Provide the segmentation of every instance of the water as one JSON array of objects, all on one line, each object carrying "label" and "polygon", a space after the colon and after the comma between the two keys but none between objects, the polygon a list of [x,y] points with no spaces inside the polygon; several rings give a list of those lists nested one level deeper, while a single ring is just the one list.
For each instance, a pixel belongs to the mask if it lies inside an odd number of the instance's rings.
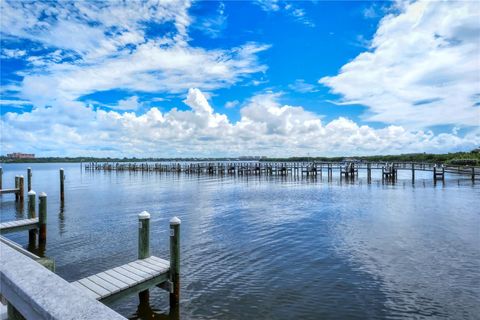
[{"label": "water", "polygon": [[[182,218],[181,254],[182,294],[180,313],[182,319],[435,319],[477,319],[480,312],[480,188],[467,179],[448,177],[445,184],[432,185],[431,173],[416,173],[417,179],[415,186],[411,186],[410,172],[402,172],[396,185],[382,185],[379,172],[374,172],[372,185],[367,184],[364,171],[355,183],[348,184],[337,179],[333,181],[274,177],[230,177],[118,172],[81,172],[79,164],[32,164],[34,190],[48,192],[48,230],[47,255],[55,259],[59,275],[70,282],[137,259],[137,215],[145,209],[151,213],[151,254],[168,259],[169,242],[168,221],[173,215]],[[150,292],[150,306],[157,319],[165,318],[162,314],[168,313],[168,294],[154,287]],[[13,195],[3,195],[1,200],[1,221],[25,217],[27,212],[16,206]],[[138,318],[139,297],[134,295],[109,306],[128,318]],[[26,174],[26,164],[5,164],[3,187],[12,187],[15,175]],[[66,168],[66,200],[64,208],[59,207],[59,167]],[[7,236],[26,247],[27,231]]]}]

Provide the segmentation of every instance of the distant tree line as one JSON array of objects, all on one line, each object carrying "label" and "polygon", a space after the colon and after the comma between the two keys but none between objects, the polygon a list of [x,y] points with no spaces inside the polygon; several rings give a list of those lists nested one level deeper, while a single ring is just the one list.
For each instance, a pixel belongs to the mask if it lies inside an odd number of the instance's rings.
[{"label": "distant tree line", "polygon": [[[389,155],[359,156],[345,157],[299,157],[277,158],[262,158],[262,161],[300,162],[305,161],[330,161],[334,162],[339,161],[343,161],[347,159],[352,160],[377,162],[378,161],[392,162],[396,161],[401,162],[424,162],[439,163],[461,165],[480,165],[480,147],[470,152],[461,152],[442,154],[417,153],[411,154]],[[86,162],[134,162],[187,161],[234,161],[239,159],[237,158],[180,158],[138,158],[134,157],[130,158],[92,157],[40,157],[32,159],[14,159],[3,156],[0,156],[0,161],[4,163],[50,163],[69,162],[73,163]]]}]

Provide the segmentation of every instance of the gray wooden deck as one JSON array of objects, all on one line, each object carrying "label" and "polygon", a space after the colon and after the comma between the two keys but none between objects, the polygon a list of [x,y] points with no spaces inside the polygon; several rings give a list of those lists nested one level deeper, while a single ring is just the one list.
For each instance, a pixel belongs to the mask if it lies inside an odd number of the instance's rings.
[{"label": "gray wooden deck", "polygon": [[13,232],[38,228],[39,220],[38,218],[32,218],[30,219],[17,220],[13,221],[0,223],[0,233],[4,234],[5,233]]},{"label": "gray wooden deck", "polygon": [[72,284],[90,296],[98,300],[104,301],[112,301],[131,293],[138,292],[145,290],[152,286],[161,284],[168,281],[170,266],[169,261],[154,256],[150,256],[149,258],[137,260],[121,266],[72,282]]}]

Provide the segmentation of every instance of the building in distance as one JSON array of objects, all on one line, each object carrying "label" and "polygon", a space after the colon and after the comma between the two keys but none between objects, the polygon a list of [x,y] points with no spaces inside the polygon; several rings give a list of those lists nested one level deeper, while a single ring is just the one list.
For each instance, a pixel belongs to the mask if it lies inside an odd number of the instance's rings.
[{"label": "building in distance", "polygon": [[35,154],[21,153],[10,153],[12,154],[7,154],[7,158],[16,159],[33,159],[35,158]]}]

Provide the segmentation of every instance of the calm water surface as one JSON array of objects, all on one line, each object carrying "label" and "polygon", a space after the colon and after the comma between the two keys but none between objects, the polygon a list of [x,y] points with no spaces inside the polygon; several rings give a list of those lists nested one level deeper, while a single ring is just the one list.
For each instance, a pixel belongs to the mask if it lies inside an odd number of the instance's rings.
[{"label": "calm water surface", "polygon": [[[478,319],[480,310],[480,185],[450,177],[445,184],[432,185],[431,175],[418,172],[415,187],[411,184],[409,171],[402,173],[396,185],[382,185],[378,171],[374,172],[372,185],[368,185],[363,172],[354,184],[341,183],[337,177],[334,181],[272,177],[230,177],[118,172],[81,172],[79,164],[33,164],[33,189],[37,192],[45,191],[48,195],[48,229],[47,256],[55,259],[59,276],[71,281],[135,260],[137,252],[137,215],[145,209],[151,213],[151,242],[152,254],[168,259],[169,251],[168,221],[173,215],[182,218],[182,298],[179,317],[186,319]],[[1,199],[1,221],[26,217],[26,208],[16,206],[13,195],[3,195]],[[150,306],[159,320],[168,311],[168,295],[160,289],[150,289]],[[131,296],[109,306],[128,318],[138,318],[139,296]],[[26,164],[5,164],[3,180],[4,187],[12,187],[15,175],[26,174]],[[59,183],[58,170],[61,166],[66,170],[66,201],[63,210],[59,204]],[[27,231],[7,236],[26,247]]]}]

